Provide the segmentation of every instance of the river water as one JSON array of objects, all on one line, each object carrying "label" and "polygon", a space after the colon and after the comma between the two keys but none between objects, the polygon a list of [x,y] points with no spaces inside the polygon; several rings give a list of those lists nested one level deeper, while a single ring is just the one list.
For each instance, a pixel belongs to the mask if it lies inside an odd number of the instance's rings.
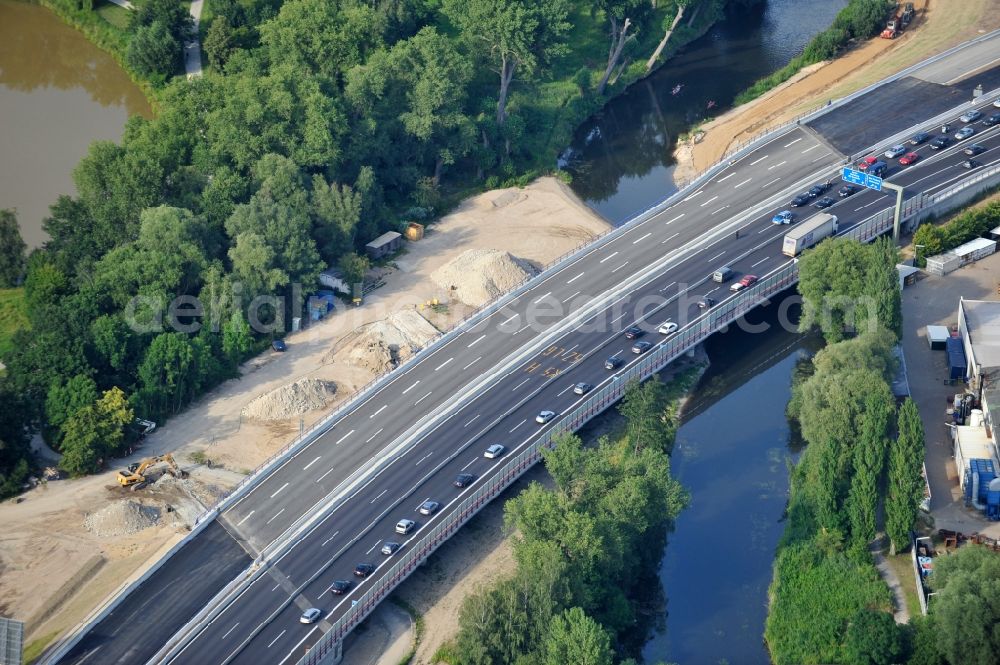
[{"label": "river water", "polygon": [[[704,36],[688,45],[652,75],[632,86],[577,129],[573,141],[560,158],[560,165],[573,176],[572,188],[580,197],[612,223],[619,224],[674,193],[672,155],[677,136],[702,121],[729,109],[735,96],[758,79],[786,65],[814,35],[828,27],[847,0],[770,0],[751,8],[734,8]],[[683,87],[675,96],[672,92],[677,84]],[[717,103],[712,110],[706,108],[710,101]]]},{"label": "river water", "polygon": [[770,330],[754,334],[735,329],[712,336],[705,345],[712,364],[691,397],[678,433],[672,459],[673,474],[691,494],[691,505],[679,516],[666,548],[659,575],[666,595],[666,617],[643,651],[645,662],[759,664],[770,663],[763,639],[768,587],[776,548],[784,527],[782,520],[788,492],[788,461],[797,458],[798,444],[792,437],[783,411],[790,396],[792,372],[797,360],[811,356],[822,341],[816,336],[798,334],[777,326],[776,305],[751,312],[748,319],[756,323],[767,322]]},{"label": "river water", "polygon": [[8,0],[0,0],[0,208],[16,208],[24,241],[32,248],[46,240],[41,221],[58,195],[75,193],[71,177],[72,169],[86,153],[90,142],[100,139],[119,140],[129,115],[139,114],[149,117],[152,112],[144,96],[110,55],[94,46],[80,33],[63,23],[55,14],[40,6]]}]

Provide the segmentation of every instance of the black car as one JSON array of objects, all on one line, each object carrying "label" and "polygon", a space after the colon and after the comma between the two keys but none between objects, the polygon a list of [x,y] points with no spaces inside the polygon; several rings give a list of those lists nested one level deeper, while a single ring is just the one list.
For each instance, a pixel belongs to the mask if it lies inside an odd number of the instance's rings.
[{"label": "black car", "polygon": [[790,205],[793,207],[801,207],[809,204],[812,198],[809,194],[804,193],[797,196],[791,201]]},{"label": "black car", "polygon": [[962,168],[968,169],[972,169],[977,168],[982,166],[982,164],[975,160],[965,160],[960,164]]},{"label": "black car", "polygon": [[463,488],[469,486],[476,478],[473,474],[463,473],[457,476],[453,484],[456,487]]},{"label": "black car", "polygon": [[919,145],[925,142],[931,138],[931,134],[927,132],[919,132],[910,138],[909,143],[912,145]]},{"label": "black car", "polygon": [[848,184],[841,187],[838,191],[839,197],[844,198],[848,197],[859,191],[859,187],[852,185]]},{"label": "black car", "polygon": [[981,122],[983,125],[988,127],[1000,124],[1000,113],[994,113]]},{"label": "black car", "polygon": [[375,571],[375,566],[371,564],[367,563],[359,563],[354,570],[354,575],[361,578],[365,578],[373,572]]},{"label": "black car", "polygon": [[604,364],[605,369],[610,370],[614,370],[618,368],[623,364],[623,359],[614,356],[607,359]]},{"label": "black car", "polygon": [[282,340],[278,339],[272,341],[271,345],[273,350],[277,352],[283,352],[287,350],[287,344]]},{"label": "black car", "polygon": [[829,182],[813,186],[806,194],[812,198],[815,198],[821,195],[827,191],[833,184]]},{"label": "black car", "polygon": [[971,144],[963,150],[964,154],[968,156],[975,156],[985,152],[987,148],[979,144]]},{"label": "black car", "polygon": [[827,208],[834,205],[835,201],[828,197],[823,197],[816,201],[814,205],[816,208],[823,209]]},{"label": "black car", "polygon": [[950,138],[947,136],[940,136],[929,143],[931,150],[939,150],[946,147],[950,144]]},{"label": "black car", "polygon": [[642,354],[649,350],[653,346],[652,343],[644,341],[639,341],[634,344],[631,348],[632,352],[637,355]]},{"label": "black car", "polygon": [[712,307],[715,303],[714,299],[706,296],[702,298],[702,299],[698,301],[697,306],[702,309],[707,309]]},{"label": "black car", "polygon": [[352,587],[352,582],[348,580],[337,580],[330,586],[329,591],[334,595],[342,595],[348,591]]},{"label": "black car", "polygon": [[636,326],[631,326],[625,330],[624,335],[626,339],[635,339],[642,336],[644,332],[640,327]]}]

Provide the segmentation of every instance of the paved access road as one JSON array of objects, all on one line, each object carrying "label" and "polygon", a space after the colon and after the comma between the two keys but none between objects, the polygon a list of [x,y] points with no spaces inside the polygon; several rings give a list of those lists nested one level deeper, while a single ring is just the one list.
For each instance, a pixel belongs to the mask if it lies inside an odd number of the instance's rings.
[{"label": "paved access road", "polygon": [[[317,570],[315,556],[330,558],[347,546],[383,511],[391,522],[403,505],[415,499],[405,491],[416,486],[417,476],[398,475],[409,465],[413,474],[441,467],[433,477],[450,483],[457,454],[465,457],[460,465],[480,475],[489,472],[473,435],[501,438],[512,445],[533,427],[533,411],[545,406],[561,412],[572,398],[569,383],[608,375],[585,376],[585,367],[615,353],[630,355],[615,333],[634,319],[642,295],[670,300],[657,316],[672,316],[681,325],[699,312],[692,302],[718,286],[706,282],[712,269],[726,263],[739,271],[765,274],[784,260],[771,250],[785,230],[763,224],[775,210],[786,207],[789,194],[832,176],[842,156],[820,132],[796,128],[757,148],[671,208],[609,240],[596,244],[483,322],[409,366],[334,425],[332,429],[287,462],[222,516],[219,523],[254,556],[300,517],[312,513],[343,480],[408,431],[414,447],[364,487],[357,487],[346,505],[315,527],[309,539],[325,532],[316,549],[302,542],[278,563],[269,591],[274,598],[317,598],[309,588],[298,591]],[[86,636],[63,662],[143,663],[205,603],[194,594],[167,607],[153,603],[127,618],[115,612]],[[274,654],[302,637],[287,625],[272,635],[269,630],[284,620],[254,623],[253,611],[242,614],[243,599],[278,607],[257,597],[253,587],[181,656],[195,662],[252,638],[265,641],[261,652],[257,643],[244,652]],[[230,578],[208,570],[195,581],[168,565],[135,591],[142,597],[158,588],[196,583],[202,591],[221,588]],[[839,216],[860,218],[878,209],[880,202],[867,193],[856,195],[834,210]],[[462,393],[468,393],[465,406],[444,420],[434,417]],[[619,287],[630,294],[627,301],[609,295]],[[952,176],[944,173],[927,176],[943,183]],[[339,556],[337,561],[356,558],[353,550]],[[710,294],[716,298],[729,294],[725,287]],[[883,137],[893,133],[882,117]],[[912,173],[930,173],[929,162]],[[484,378],[500,367],[499,380]],[[646,303],[637,311],[646,312],[657,304]],[[380,486],[374,497],[364,493]]]},{"label": "paved access road", "polygon": [[[317,526],[211,625],[173,663],[293,663],[367,586],[351,573],[358,562],[377,565],[376,578],[395,558],[378,553],[385,541],[401,542],[403,549],[469,491],[451,485],[458,473],[471,473],[481,480],[505,463],[505,459],[485,459],[482,451],[493,442],[507,446],[509,455],[527,446],[542,428],[533,419],[543,409],[566,413],[585,398],[571,390],[578,381],[597,387],[616,378],[603,365],[610,356],[634,363],[638,357],[620,331],[638,322],[646,332],[637,340],[655,342],[667,338],[656,331],[666,320],[685,325],[700,316],[696,301],[706,295],[722,302],[731,295],[729,287],[709,281],[711,271],[724,264],[733,267],[738,278],[746,274],[765,275],[789,261],[780,252],[781,239],[789,227],[773,225],[771,217],[788,206],[786,197],[753,211],[752,216],[705,229],[706,221],[741,195],[751,200],[753,184],[766,191],[769,180],[795,178],[780,169],[787,163],[804,170],[803,161],[833,167],[831,154],[799,128],[763,146],[686,199],[549,279],[543,295],[524,298],[529,304],[547,298],[571,303],[570,311],[577,311],[603,292],[606,281],[629,265],[656,265],[658,257],[669,256],[668,264],[651,271],[625,296],[574,322],[556,339],[520,363],[468,405],[457,410]],[[977,123],[978,135],[937,153],[925,145],[913,149],[923,158],[912,167],[894,166],[889,180],[917,191],[936,191],[970,174],[958,164],[967,158],[959,152],[974,141],[989,149],[976,158],[987,166],[1000,162],[1000,127],[986,128]],[[864,191],[842,200],[828,210],[839,217],[842,231],[891,204],[894,195]],[[301,625],[297,618],[310,606],[322,609],[325,616],[318,626]],[[315,455],[303,452],[287,465],[308,476]],[[393,525],[402,518],[415,520],[419,529],[405,537],[394,534]],[[351,580],[354,586],[349,594],[337,597],[326,591],[335,580]],[[422,516],[417,510],[426,499],[443,504],[434,516]],[[592,270],[603,279],[588,283],[596,292],[578,288]],[[478,339],[489,332],[476,332],[460,337],[466,349]],[[811,208],[794,208],[802,219],[818,211]],[[677,252],[666,249],[674,239],[687,243]],[[416,385],[419,374],[407,380]]]}]

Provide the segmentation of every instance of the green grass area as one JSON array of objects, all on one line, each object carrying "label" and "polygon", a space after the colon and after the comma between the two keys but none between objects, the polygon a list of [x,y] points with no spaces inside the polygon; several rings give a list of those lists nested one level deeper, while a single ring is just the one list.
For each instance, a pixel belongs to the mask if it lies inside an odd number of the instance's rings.
[{"label": "green grass area", "polygon": [[911,557],[911,554],[908,552],[891,557],[886,555],[886,560],[899,579],[904,592],[904,596],[908,611],[911,617],[916,616],[920,614],[920,606]]},{"label": "green grass area", "polygon": [[23,658],[23,662],[28,665],[34,662],[41,656],[43,651],[55,640],[59,633],[56,631],[31,641],[24,647]]},{"label": "green grass area", "polygon": [[98,15],[111,25],[120,30],[127,30],[130,18],[130,11],[112,3],[107,0],[98,0],[95,3],[95,10]]},{"label": "green grass area", "polygon": [[12,338],[17,329],[28,327],[27,307],[23,287],[14,289],[0,289],[0,358],[2,358],[11,350]]}]

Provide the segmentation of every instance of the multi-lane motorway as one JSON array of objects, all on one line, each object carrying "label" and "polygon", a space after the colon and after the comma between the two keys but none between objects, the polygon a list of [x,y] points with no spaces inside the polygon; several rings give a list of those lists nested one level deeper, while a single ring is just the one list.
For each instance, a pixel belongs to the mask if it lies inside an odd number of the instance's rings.
[{"label": "multi-lane motorway", "polygon": [[[541,430],[533,419],[542,408],[564,413],[583,398],[570,389],[578,381],[598,386],[614,377],[603,365],[610,356],[632,363],[638,358],[619,331],[639,321],[647,330],[642,340],[658,342],[657,326],[668,319],[684,326],[702,314],[695,302],[706,295],[721,303],[730,296],[729,285],[710,282],[710,273],[724,264],[743,274],[767,275],[789,260],[780,254],[780,240],[789,227],[770,224],[773,213],[787,208],[792,195],[835,176],[845,157],[812,129],[794,128],[757,147],[672,206],[573,257],[477,325],[409,365],[223,513],[218,522],[255,555],[302,516],[327,503],[349,475],[387,447],[404,441],[386,468],[354,486],[255,582],[246,588],[171,660],[180,663],[293,663],[385,568],[472,487],[460,489],[451,485],[457,473],[472,473],[480,482]],[[178,626],[156,620],[161,611],[189,617],[201,606],[164,608],[144,603],[109,617],[109,621],[135,620],[141,640],[116,638],[117,630],[89,634],[64,662],[146,662]],[[977,125],[976,136],[939,153],[921,145],[922,161],[905,169],[894,164],[888,179],[916,191],[935,191],[969,174],[957,165],[966,158],[958,151],[975,141],[990,149],[975,158],[986,166],[998,162],[1000,129]],[[840,218],[842,230],[891,204],[889,196],[865,191],[840,201],[830,210]],[[320,624],[301,625],[297,617],[310,606],[324,610]],[[401,517],[417,521],[416,532],[397,538],[392,527]],[[355,581],[350,593],[335,597],[325,591],[338,578]],[[483,450],[493,442],[507,445],[507,455],[495,461],[482,457]],[[365,582],[352,576],[354,566],[362,561],[379,567]],[[400,540],[404,548],[392,558],[378,553],[384,540]],[[443,504],[433,516],[419,516],[416,508],[427,498]],[[800,221],[816,210],[797,209]]]},{"label": "multi-lane motorway", "polygon": [[[564,314],[542,318],[540,329],[573,321],[538,352],[522,358],[492,386],[444,420],[296,544],[271,571],[248,588],[236,603],[212,622],[173,662],[183,663],[228,662],[293,662],[321,633],[322,625],[300,625],[297,618],[310,606],[322,609],[327,622],[337,617],[365,587],[351,572],[359,562],[386,568],[394,559],[378,553],[385,540],[399,540],[405,546],[420,536],[419,530],[405,537],[396,537],[392,526],[401,518],[412,519],[424,529],[470,488],[458,489],[451,484],[458,473],[470,473],[481,479],[505,461],[483,458],[483,449],[497,442],[514,452],[528,445],[541,428],[533,419],[543,408],[564,413],[584,398],[570,390],[577,381],[598,386],[614,377],[603,365],[610,356],[634,363],[638,357],[620,331],[638,322],[647,331],[641,339],[658,342],[657,326],[669,319],[683,326],[700,314],[695,302],[706,295],[721,302],[730,296],[729,283],[722,285],[709,281],[713,269],[728,264],[739,275],[768,273],[789,260],[780,254],[780,241],[788,227],[771,224],[773,213],[788,207],[787,194],[769,201],[768,192],[782,181],[798,190],[832,176],[841,159],[799,128],[764,145],[674,206],[550,276],[546,283],[495,316],[500,322],[465,334],[420,371],[410,372],[400,383],[410,397],[395,402],[373,399],[358,414],[373,422],[382,409],[403,410],[428,394],[423,379],[449,364],[458,363],[466,381],[474,381],[482,347],[495,349],[530,325],[528,313],[547,302]],[[974,141],[989,149],[975,158],[986,166],[1000,162],[1000,129],[977,125],[978,135],[936,153],[927,144],[914,149],[923,159],[909,168],[894,166],[891,181],[915,190],[934,191],[970,174],[960,166],[963,148]],[[828,210],[838,216],[844,229],[890,204],[890,196],[865,191],[840,201]],[[285,473],[296,475],[300,486],[320,482],[320,449],[306,450],[288,462]],[[636,277],[624,269],[633,263],[644,277],[625,297],[608,299],[593,312],[587,307],[615,285]],[[710,219],[737,205],[752,211],[713,227]],[[338,579],[355,581],[352,593],[337,597],[326,591]],[[421,516],[416,509],[427,499],[443,503],[436,516]],[[384,423],[351,423],[355,435],[364,436]],[[344,425],[336,426],[330,436],[344,436]],[[280,504],[265,504],[265,510],[281,510]],[[799,209],[800,219],[816,210]]]}]

